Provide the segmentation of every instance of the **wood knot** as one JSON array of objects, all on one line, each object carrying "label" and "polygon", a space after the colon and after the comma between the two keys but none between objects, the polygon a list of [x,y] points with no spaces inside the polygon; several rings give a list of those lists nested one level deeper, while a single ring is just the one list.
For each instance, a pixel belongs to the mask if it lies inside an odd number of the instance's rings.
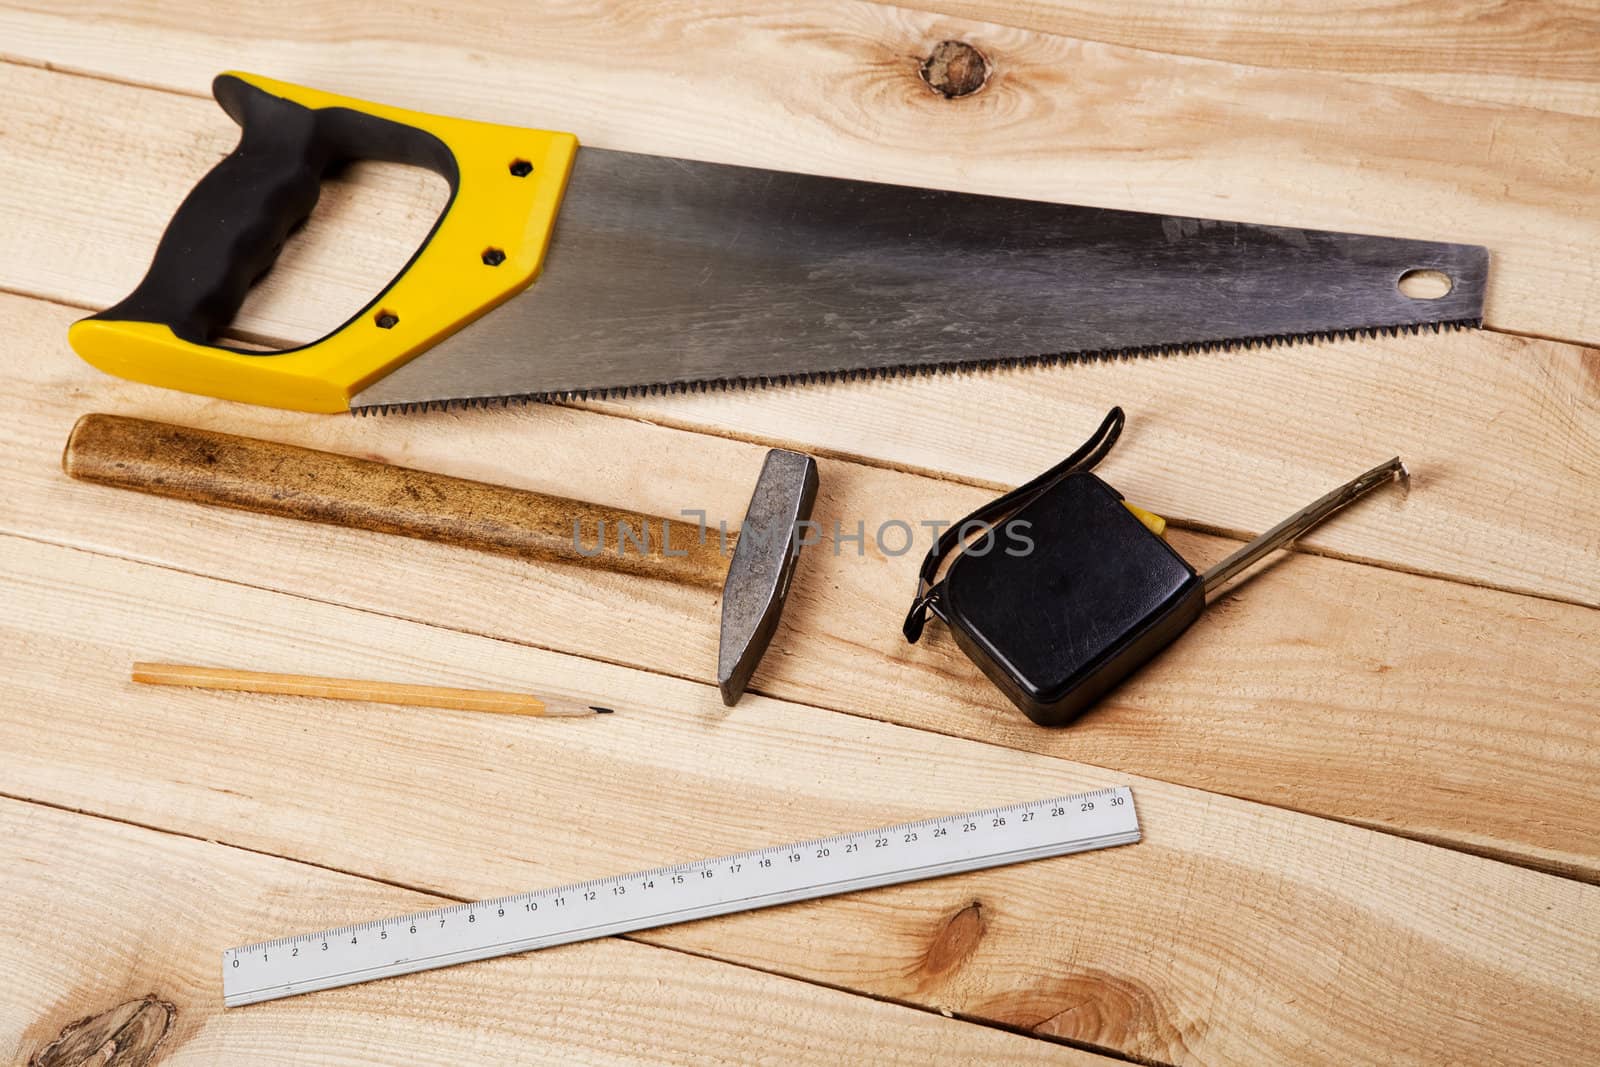
[{"label": "wood knot", "polygon": [[933,938],[923,960],[923,972],[932,977],[942,976],[957,967],[975,951],[984,933],[985,923],[980,902],[973,901],[948,918]]},{"label": "wood knot", "polygon": [[963,41],[945,40],[936,45],[920,67],[920,76],[931,89],[948,100],[969,95],[982,89],[988,81],[991,71],[990,63],[981,51]]},{"label": "wood knot", "polygon": [[1022,1025],[1036,1034],[1104,1048],[1137,1049],[1162,1062],[1178,1062],[1191,1058],[1191,1045],[1206,1031],[1203,1023],[1181,1026],[1154,990],[1132,977],[1090,972],[1072,976],[1050,990],[1049,1001],[1053,1010],[1047,1018]]},{"label": "wood knot", "polygon": [[138,999],[124,1002],[96,1015],[84,1017],[65,1026],[56,1039],[33,1055],[28,1061],[29,1067],[81,1067],[92,1064],[108,1067],[143,1067],[150,1063],[169,1032],[177,1013],[175,1006],[152,993]]}]

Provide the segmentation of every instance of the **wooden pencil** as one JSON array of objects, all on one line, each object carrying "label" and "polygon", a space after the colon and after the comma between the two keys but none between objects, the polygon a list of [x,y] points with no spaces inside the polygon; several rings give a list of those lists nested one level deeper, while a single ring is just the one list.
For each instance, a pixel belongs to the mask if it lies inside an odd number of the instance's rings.
[{"label": "wooden pencil", "polygon": [[544,699],[531,694],[377,681],[251,671],[167,663],[137,662],[132,667],[132,681],[145,684],[385,703],[539,717],[575,717],[611,713],[613,709],[569,699]]}]

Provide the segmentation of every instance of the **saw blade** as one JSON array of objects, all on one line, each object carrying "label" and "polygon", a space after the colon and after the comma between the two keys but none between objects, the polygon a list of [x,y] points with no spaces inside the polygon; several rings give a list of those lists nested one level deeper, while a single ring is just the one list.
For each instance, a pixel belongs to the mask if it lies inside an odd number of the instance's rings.
[{"label": "saw blade", "polygon": [[[529,289],[354,396],[351,410],[387,412],[518,399],[553,400],[1162,352],[1480,324],[1488,255],[1482,247],[1112,210],[916,188],[587,148],[578,153],[543,273]],[[1398,279],[1413,271],[1436,271],[1448,278],[1448,293],[1428,300],[1404,295]]]}]

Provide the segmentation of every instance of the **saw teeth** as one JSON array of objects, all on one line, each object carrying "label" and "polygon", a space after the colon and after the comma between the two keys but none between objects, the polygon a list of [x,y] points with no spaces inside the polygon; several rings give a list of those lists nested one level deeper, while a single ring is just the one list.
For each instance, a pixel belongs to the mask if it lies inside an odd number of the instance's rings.
[{"label": "saw teeth", "polygon": [[1005,368],[1047,367],[1070,363],[1124,361],[1142,357],[1212,353],[1236,349],[1272,348],[1305,342],[1370,339],[1385,336],[1418,335],[1425,329],[1437,333],[1447,330],[1482,328],[1482,318],[1423,323],[1407,323],[1244,338],[1163,343],[1138,347],[1036,355],[1011,359],[987,358],[943,363],[861,368],[849,368],[737,378],[654,383],[497,396],[397,402],[352,407],[352,412],[361,416],[486,409],[497,403],[502,409],[514,404],[609,400],[807,384],[877,380],[908,376],[923,377],[956,372],[988,372]]}]

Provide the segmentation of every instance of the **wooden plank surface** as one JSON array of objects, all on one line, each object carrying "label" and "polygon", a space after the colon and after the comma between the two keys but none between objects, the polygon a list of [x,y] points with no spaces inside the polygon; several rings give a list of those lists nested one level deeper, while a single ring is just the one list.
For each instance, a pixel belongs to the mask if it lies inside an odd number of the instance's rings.
[{"label": "wooden plank surface", "polygon": [[[1600,119],[1467,101],[1318,75],[1190,59],[852,0],[832,0],[780,12],[756,0],[710,5],[701,0],[540,7],[519,11],[512,28],[496,0],[408,5],[404,16],[379,19],[334,6],[304,6],[286,21],[281,3],[142,3],[107,12],[91,5],[9,9],[0,21],[4,55],[202,96],[215,72],[235,66],[386,103],[522,125],[571,130],[598,146],[1114,207],[1485,244],[1494,250],[1486,318],[1498,328],[1593,344],[1600,340],[1600,315],[1589,295],[1600,281],[1600,212],[1595,208],[1592,147],[1600,137]],[[1002,72],[984,91],[950,102],[930,93],[917,72],[933,43],[956,35],[991,53]],[[53,286],[91,287],[98,304],[126,288],[78,281],[88,263],[66,263],[44,242],[35,250],[34,279]],[[233,136],[213,105],[197,106],[172,126],[181,138]],[[117,186],[142,181],[142,166],[77,201],[84,216],[113,220]],[[155,145],[142,132],[96,143],[98,153],[149,154]],[[94,183],[100,171],[77,154],[61,181]],[[142,96],[139,108],[106,111],[122,121],[165,105]],[[702,59],[686,79],[684,55]]]},{"label": "wooden plank surface", "polygon": [[1072,37],[1236,63],[1322,73],[1529,108],[1557,110],[1593,117],[1600,115],[1600,9],[1590,0],[1521,0],[1512,4],[1489,2],[1434,4],[1389,0],[1177,0],[1130,6],[1107,0],[911,0],[905,5],[962,19],[982,19]]},{"label": "wooden plank surface", "polygon": [[[140,1035],[178,1012],[158,1062],[1067,1060],[1167,1063],[1584,1063],[1600,1059],[1600,627],[1600,292],[1594,5],[1266,4],[1236,0],[1125,10],[1086,0],[914,0],[902,5],[836,0],[782,10],[748,0],[507,6],[504,0],[371,4],[0,4],[0,370],[0,666],[14,690],[0,714],[0,881],[15,920],[0,935],[0,1059],[26,1060],[83,1015]],[[65,325],[133,285],[174,205],[237,136],[205,89],[223,67],[241,67],[406,106],[571,130],[591,144],[1009,195],[1484,243],[1493,257],[1487,331],[1007,373],[382,420],[304,417],[165,393],[105,378],[69,355]],[[897,636],[918,557],[828,537],[804,557],[783,625],[746,701],[728,710],[705,683],[715,650],[715,593],[159,501],[65,480],[56,457],[75,416],[103,409],[258,435],[647,511],[739,516],[767,443],[820,454],[823,526],[950,519],[1059,459],[1117,402],[1130,410],[1129,432],[1103,471],[1131,499],[1175,519],[1174,546],[1202,565],[1359,469],[1399,451],[1415,470],[1413,492],[1368,500],[1219,602],[1185,639],[1068,731],[1037,730],[1008,708],[938,627],[914,648]],[[418,894],[476,897],[837,830],[1132,780],[1147,838],[1137,846],[721,920],[236,1012],[219,1011],[213,954],[224,945],[413,906]],[[400,167],[358,166],[329,184],[316,216],[247,304],[237,334],[270,345],[315,337],[360,307],[404,262],[445,201],[439,182]],[[594,691],[638,713],[561,723],[131,687],[126,664],[145,657],[444,684]],[[917,68],[939,39],[974,43],[994,65],[980,93],[944,101],[922,84]]]},{"label": "wooden plank surface", "polygon": [[[418,892],[202,841],[0,798],[0,860],[6,867],[7,932],[0,944],[0,1057],[17,1065],[46,1050],[76,1021],[92,1020],[78,1031],[80,1055],[68,1057],[66,1042],[38,1067],[81,1065],[471,1063],[838,1063],[851,1057],[869,1034],[878,1063],[949,1061],[1108,1065],[1115,1061],[1075,1050],[689,955],[611,939],[370,985],[224,1012],[218,990],[219,953],[266,919],[278,930],[317,929],[335,915],[354,921],[449,903]],[[134,1009],[115,1010],[147,996],[149,1024],[122,1030],[118,1056],[83,1056],[90,1032],[109,1036]]]},{"label": "wooden plank surface", "polygon": [[[1600,604],[1600,495],[1590,489],[1600,453],[1600,351],[1477,331],[999,373],[970,375],[632,401],[603,408],[629,416],[840,454],[1001,488],[1025,481],[1072,449],[1113,403],[1130,409],[1130,433],[1105,469],[1121,491],[1171,519],[1210,530],[1256,533],[1369,465],[1399,452],[1416,473],[1417,490],[1403,508],[1366,508],[1308,537],[1306,545],[1341,555],[1589,604]],[[136,283],[175,203],[236,136],[232,125],[211,102],[0,64],[0,115],[20,116],[16,137],[27,149],[0,158],[0,184],[25,205],[24,224],[0,235],[0,286],[91,308],[112,302]],[[265,282],[244,333],[303,341],[346,320],[402,265],[441,202],[437,180],[395,168],[361,184],[358,198],[342,185],[318,208],[322,223]],[[110,183],[80,163],[106,143],[130,152],[129,173]],[[94,206],[78,214],[60,212],[62,199]],[[918,516],[955,519],[961,511]],[[1219,422],[1238,428],[1219,436]]]},{"label": "wooden plank surface", "polygon": [[1412,470],[1412,491],[1402,506],[1375,506],[1352,513],[1305,538],[1304,548],[1405,570],[1600,607],[1600,496],[1592,488],[1600,455],[1600,350],[1489,332],[1460,332],[1004,372],[987,376],[979,389],[968,374],[741,393],[712,393],[592,404],[593,408],[670,425],[784,443],[813,442],[835,453],[1002,490],[1024,482],[1058,462],[1115,404],[1127,407],[1130,428],[1103,470],[1121,492],[1179,525],[1252,536],[1373,463],[1398,453]]},{"label": "wooden plank surface", "polygon": [[[22,796],[457,897],[480,897],[897,820],[1056,795],[1131,779],[1113,772],[762,698],[724,709],[714,688],[52,546],[13,542],[4,553],[5,676],[33,714],[3,721],[10,787]],[[1314,1058],[1314,1048],[1339,1048],[1349,1062],[1582,1062],[1600,1023],[1600,887],[1186,788],[1132,778],[1144,839],[1133,846],[736,916],[638,935],[648,942],[1165,1063],[1280,1063]],[[207,663],[249,655],[252,665],[348,674],[355,665],[390,677],[589,686],[643,711],[565,723],[133,687],[121,670],[137,651],[170,657],[178,650]],[[284,933],[281,916],[261,910],[241,914],[236,941]],[[659,808],[664,782],[695,802]],[[159,758],[128,759],[129,739]]]},{"label": "wooden plank surface", "polygon": [[[1161,658],[1070,730],[1039,730],[1017,714],[958,651],[940,626],[915,647],[898,633],[920,558],[835,543],[832,536],[803,555],[778,638],[753,680],[756,691],[1366,823],[1595,880],[1600,878],[1600,837],[1591,814],[1600,796],[1599,694],[1589,682],[1600,673],[1594,609],[1298,554],[1243,585]],[[55,460],[77,413],[105,409],[307,444],[659,514],[700,507],[713,517],[741,515],[764,450],[741,442],[582,411],[548,408],[380,419],[309,419],[126,384],[75,361],[37,359],[63,332],[72,312],[35,301],[0,297],[15,342],[0,357],[15,392],[0,397],[0,432],[12,436],[0,459],[10,493],[0,501],[0,529],[684,677],[706,680],[716,654],[715,592],[480,556],[473,552],[154,499],[63,479]],[[960,516],[988,496],[988,490],[826,458],[815,518],[826,528]],[[1176,531],[1173,544],[1198,563],[1221,558],[1236,542]],[[1391,515],[1425,494],[1420,486],[1407,501],[1377,498],[1362,508]],[[572,440],[611,462],[573,464]],[[1309,482],[1299,492],[1308,500],[1323,487]]]}]

